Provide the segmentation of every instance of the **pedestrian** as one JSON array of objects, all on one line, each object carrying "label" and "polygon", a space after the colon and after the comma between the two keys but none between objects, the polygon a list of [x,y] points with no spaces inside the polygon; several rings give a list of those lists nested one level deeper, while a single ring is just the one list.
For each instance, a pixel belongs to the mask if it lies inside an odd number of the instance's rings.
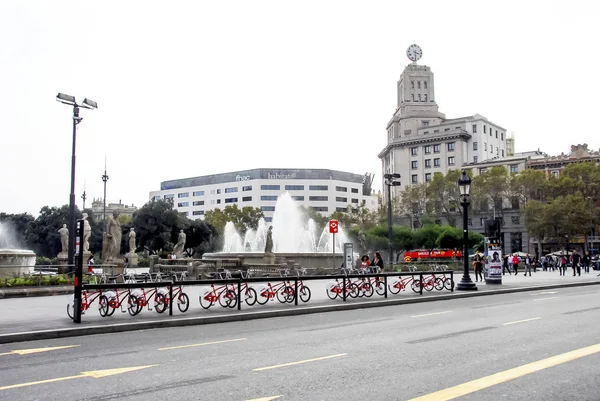
[{"label": "pedestrian", "polygon": [[558,262],[559,264],[559,272],[561,276],[564,276],[566,272],[566,259],[563,252],[561,255]]},{"label": "pedestrian", "polygon": [[525,265],[524,271],[524,275],[526,278],[527,274],[528,272],[530,277],[531,277],[531,266],[532,260],[529,254],[524,257],[524,267]]},{"label": "pedestrian", "polygon": [[93,266],[95,262],[93,256],[94,255],[90,255],[87,262],[88,268],[88,273],[91,274],[93,273]]},{"label": "pedestrian", "polygon": [[384,271],[384,265],[383,261],[379,252],[374,252],[374,257],[371,263],[371,267],[373,272],[376,272],[377,269],[380,273]]},{"label": "pedestrian", "polygon": [[363,255],[361,258],[361,262],[360,267],[361,272],[364,273],[371,269],[370,268],[371,264],[368,256],[367,255]]},{"label": "pedestrian", "polygon": [[581,268],[580,264],[581,260],[581,255],[576,251],[578,250],[574,250],[571,256],[571,259],[573,271],[573,276],[577,275],[575,274],[577,273],[580,277],[581,275]]},{"label": "pedestrian", "polygon": [[483,277],[482,273],[483,267],[483,256],[477,251],[474,258],[474,265],[475,269],[476,283],[480,277],[482,282],[483,281]]},{"label": "pedestrian", "polygon": [[518,274],[519,258],[516,253],[514,253],[512,258],[512,262],[515,274],[515,275],[519,275]]},{"label": "pedestrian", "polygon": [[585,273],[589,273],[590,260],[590,256],[589,251],[586,251],[583,256],[582,261]]},{"label": "pedestrian", "polygon": [[503,275],[505,275],[505,273],[507,270],[510,276],[511,274],[511,272],[508,266],[509,262],[509,258],[508,255],[504,255],[503,260]]}]

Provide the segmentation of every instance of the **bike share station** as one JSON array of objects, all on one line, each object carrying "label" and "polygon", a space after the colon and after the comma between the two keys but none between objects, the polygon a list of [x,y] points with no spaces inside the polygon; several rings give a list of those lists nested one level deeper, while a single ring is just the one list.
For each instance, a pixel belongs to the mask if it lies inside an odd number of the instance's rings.
[{"label": "bike share station", "polygon": [[496,218],[493,220],[485,220],[485,227],[484,253],[485,259],[485,277],[486,284],[502,284],[503,260],[501,237],[501,218]]}]

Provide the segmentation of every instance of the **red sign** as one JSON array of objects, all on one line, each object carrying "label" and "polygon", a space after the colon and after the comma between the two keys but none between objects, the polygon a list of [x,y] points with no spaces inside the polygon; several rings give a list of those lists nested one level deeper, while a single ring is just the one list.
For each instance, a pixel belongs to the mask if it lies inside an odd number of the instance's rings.
[{"label": "red sign", "polygon": [[407,258],[410,260],[437,259],[446,259],[460,257],[462,256],[462,252],[459,250],[456,251],[448,249],[435,249],[433,250],[417,250],[409,251],[405,252],[405,259]]},{"label": "red sign", "polygon": [[339,222],[336,220],[330,220],[329,223],[329,232],[332,233],[338,233],[339,226]]}]

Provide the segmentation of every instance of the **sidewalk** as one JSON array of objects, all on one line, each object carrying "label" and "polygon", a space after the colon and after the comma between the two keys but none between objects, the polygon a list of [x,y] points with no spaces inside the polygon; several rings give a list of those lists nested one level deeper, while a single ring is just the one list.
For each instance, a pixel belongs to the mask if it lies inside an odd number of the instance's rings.
[{"label": "sidewalk", "polygon": [[[533,290],[542,287],[600,284],[600,279],[594,271],[574,278],[570,270],[563,278],[556,272],[545,272],[539,271],[530,277],[504,275],[502,285],[488,285],[478,282],[478,291],[474,292],[426,291],[421,295],[408,289],[396,295],[389,294],[387,300],[375,294],[369,299],[360,298],[349,299],[345,302],[340,299],[330,300],[326,295],[325,289],[329,279],[305,282],[312,294],[310,301],[306,304],[281,304],[275,300],[268,302],[265,306],[257,305],[249,307],[243,303],[241,310],[222,308],[218,303],[208,310],[201,309],[198,301],[202,286],[189,286],[184,288],[190,299],[190,309],[184,314],[180,313],[174,304],[173,316],[168,316],[168,310],[161,315],[146,308],[138,315],[133,317],[118,310],[110,317],[104,318],[99,315],[96,302],[82,317],[82,324],[75,324],[68,317],[66,311],[67,303],[72,302],[72,295],[1,299],[2,321],[0,328],[0,343],[6,342],[9,334],[22,333],[22,341],[38,338],[54,338],[64,335],[58,334],[53,335],[49,332],[64,330],[67,336],[119,331],[137,330],[145,328],[212,323],[218,321],[242,320],[263,317],[269,317],[367,307],[431,301],[469,296],[480,296],[498,293]],[[463,275],[455,274],[455,283],[459,282]],[[36,336],[33,332],[44,331]],[[90,329],[84,332],[85,327]]]}]

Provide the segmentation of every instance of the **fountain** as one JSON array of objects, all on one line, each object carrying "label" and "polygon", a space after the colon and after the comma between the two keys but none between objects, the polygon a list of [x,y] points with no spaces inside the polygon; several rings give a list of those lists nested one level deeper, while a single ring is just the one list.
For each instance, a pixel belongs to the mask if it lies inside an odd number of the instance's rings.
[{"label": "fountain", "polygon": [[[223,251],[219,253],[204,254],[204,259],[239,259],[242,265],[265,264],[265,247],[268,228],[272,225],[273,253],[278,263],[284,265],[297,265],[307,268],[329,268],[341,266],[343,257],[343,244],[350,241],[341,226],[335,238],[335,257],[333,246],[333,236],[326,225],[320,232],[313,219],[306,219],[289,193],[284,193],[278,197],[275,207],[272,223],[268,223],[263,219],[259,220],[257,230],[249,229],[242,235],[238,232],[232,222],[227,223],[224,230],[224,240]],[[331,260],[334,256],[336,261]]]},{"label": "fountain", "polygon": [[0,278],[8,277],[12,277],[16,275],[27,274],[33,273],[36,259],[36,255],[33,251],[29,250],[18,249],[19,245],[15,239],[16,236],[12,226],[4,222],[0,222]]}]

